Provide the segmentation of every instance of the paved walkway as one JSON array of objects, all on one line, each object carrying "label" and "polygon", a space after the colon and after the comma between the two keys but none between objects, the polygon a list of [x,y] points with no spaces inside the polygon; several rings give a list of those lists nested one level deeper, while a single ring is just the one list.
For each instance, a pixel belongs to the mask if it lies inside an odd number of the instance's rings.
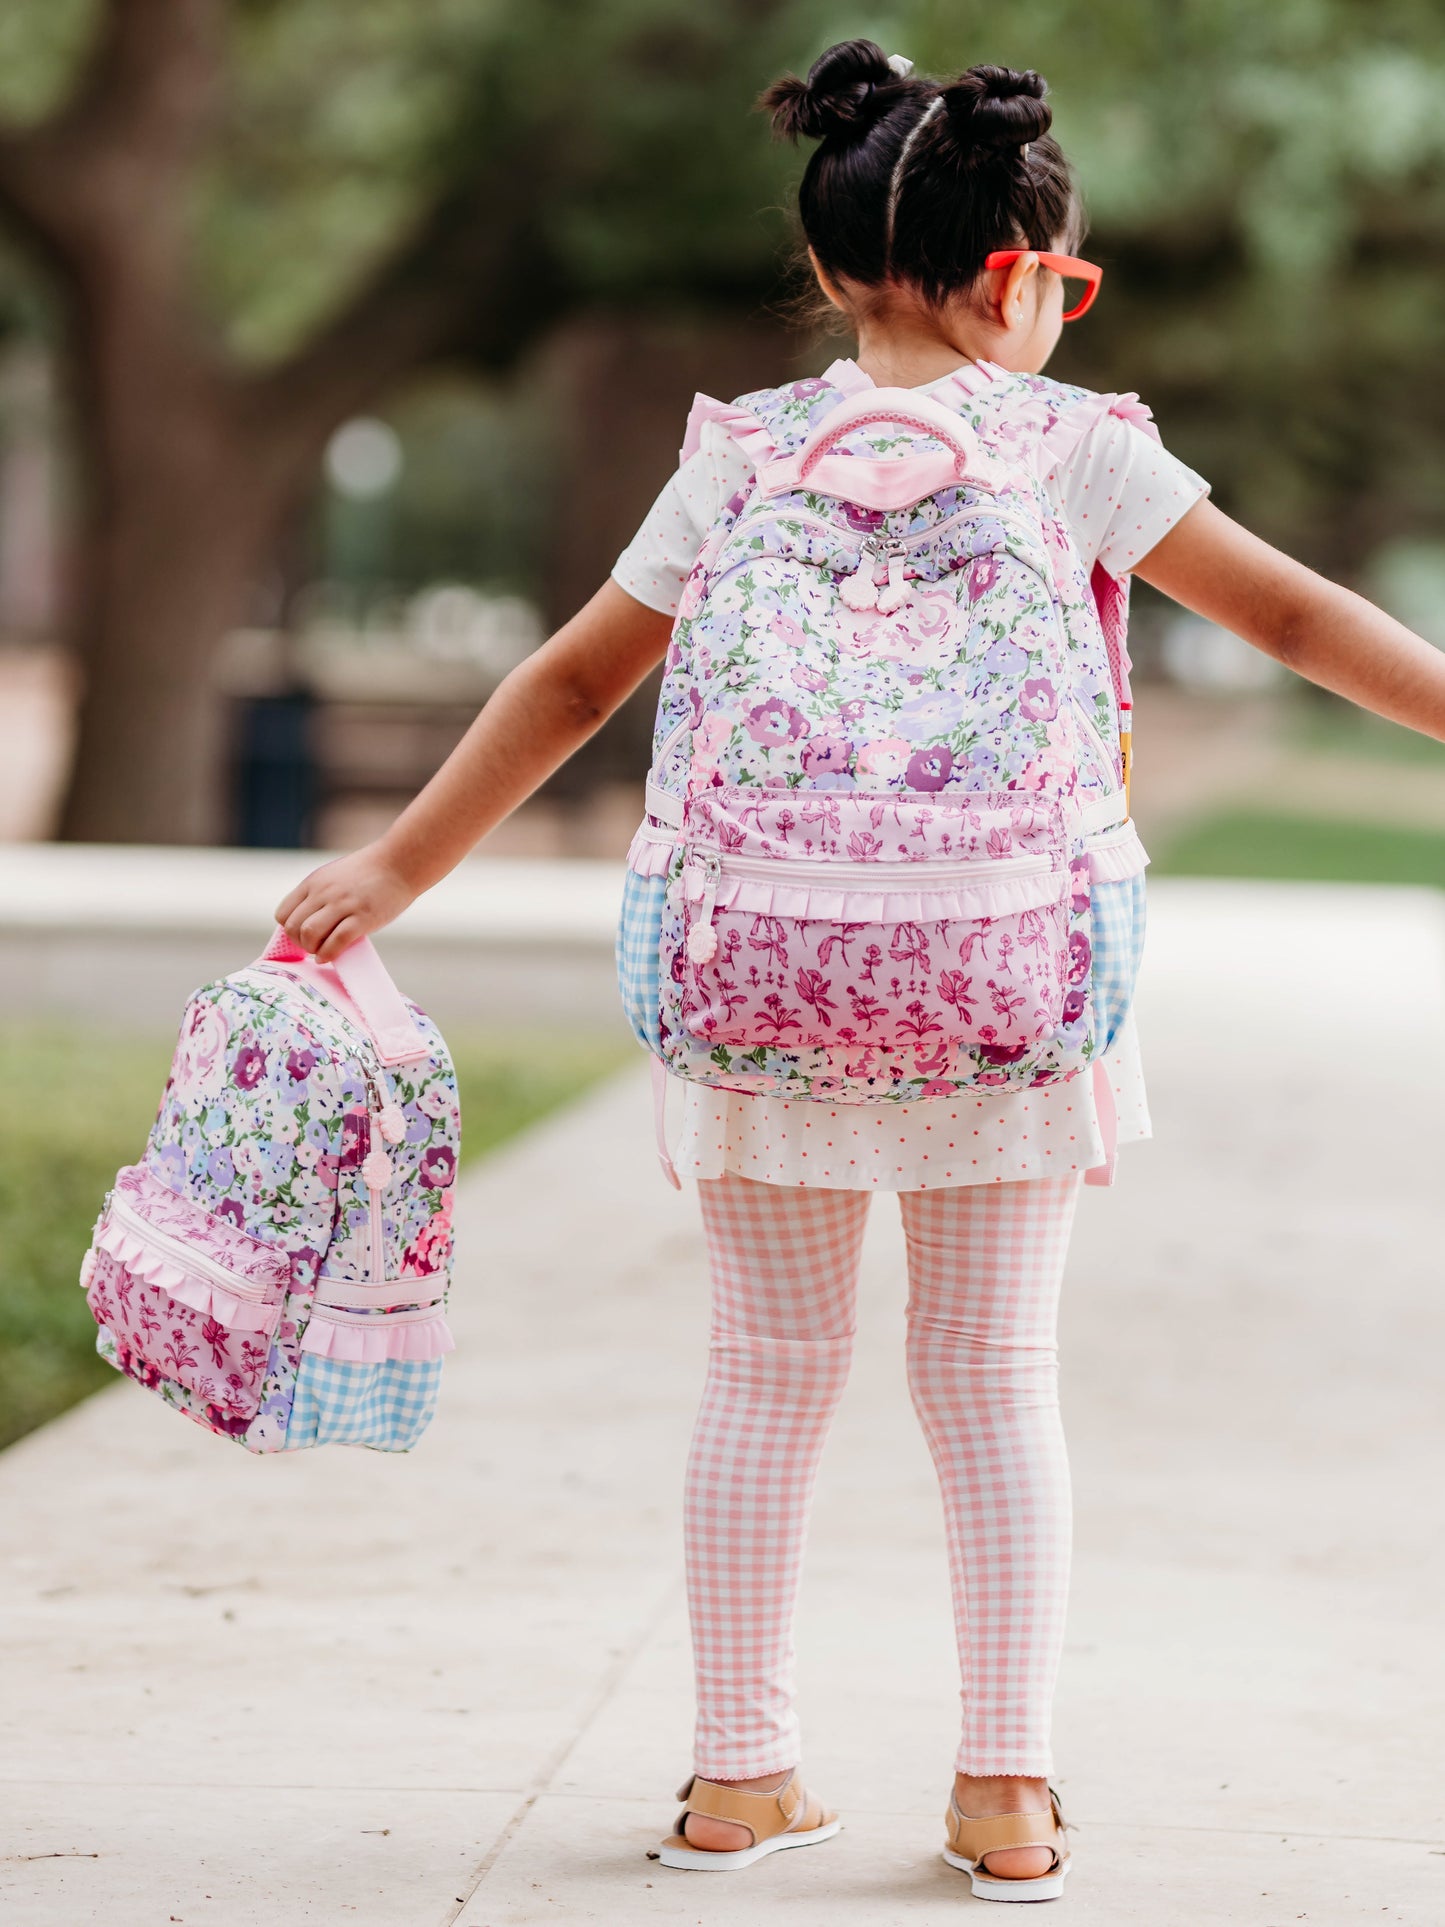
[{"label": "paved walkway", "polygon": [[[690,1709],[678,1542],[678,1473],[704,1359],[703,1280],[693,1200],[668,1193],[650,1165],[645,1079],[633,1073],[481,1168],[466,1184],[458,1336],[442,1420],[410,1461],[336,1451],[255,1463],[121,1385],[0,1458],[5,1676],[0,1692],[0,1905],[18,1927],[293,1927],[692,1922],[944,1923],[979,1907],[936,1855],[953,1737],[953,1680],[936,1491],[903,1391],[897,1213],[881,1202],[870,1235],[861,1358],[824,1470],[802,1618],[808,1765],[848,1821],[838,1841],[731,1880],[670,1873],[645,1859],[686,1765]],[[1159,1142],[1129,1153],[1118,1190],[1086,1193],[1068,1297],[1066,1392],[1079,1498],[1079,1573],[1059,1710],[1060,1783],[1077,1827],[1078,1870],[1057,1918],[1112,1927],[1445,1920],[1440,1593],[1442,1135],[1437,1094],[1445,1067],[1445,914],[1425,893],[1176,883],[1159,888],[1143,1004]]]}]

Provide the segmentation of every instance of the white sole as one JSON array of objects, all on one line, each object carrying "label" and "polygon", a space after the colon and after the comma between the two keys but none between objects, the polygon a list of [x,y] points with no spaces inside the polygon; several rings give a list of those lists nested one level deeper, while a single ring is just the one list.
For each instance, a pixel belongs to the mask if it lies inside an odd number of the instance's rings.
[{"label": "white sole", "polygon": [[947,1864],[970,1875],[973,1895],[988,1900],[1012,1903],[1034,1903],[1056,1899],[1062,1896],[1071,1861],[1065,1860],[1055,1872],[1026,1880],[1002,1880],[977,1871],[974,1863],[946,1848],[941,1851]]},{"label": "white sole", "polygon": [[807,1846],[832,1837],[840,1831],[842,1821],[837,1820],[804,1832],[777,1835],[745,1849],[726,1851],[693,1850],[663,1846],[658,1855],[661,1865],[686,1870],[740,1870],[775,1851]]}]

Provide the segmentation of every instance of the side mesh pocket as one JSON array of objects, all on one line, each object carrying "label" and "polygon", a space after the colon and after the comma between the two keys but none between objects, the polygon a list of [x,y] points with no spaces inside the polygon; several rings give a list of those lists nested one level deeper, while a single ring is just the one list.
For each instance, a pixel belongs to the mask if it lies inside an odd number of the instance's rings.
[{"label": "side mesh pocket", "polygon": [[1093,883],[1091,893],[1091,911],[1093,931],[1092,990],[1095,1014],[1095,1029],[1100,1051],[1111,1049],[1132,1002],[1145,937],[1145,877],[1142,873],[1121,880]]}]

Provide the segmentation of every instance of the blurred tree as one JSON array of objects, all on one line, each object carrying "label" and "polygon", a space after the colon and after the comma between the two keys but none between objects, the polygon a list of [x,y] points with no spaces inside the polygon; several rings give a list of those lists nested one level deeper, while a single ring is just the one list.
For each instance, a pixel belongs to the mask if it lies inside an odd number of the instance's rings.
[{"label": "blurred tree", "polygon": [[[666,341],[678,315],[747,319],[777,286],[787,193],[804,157],[771,146],[748,108],[761,82],[840,36],[865,31],[939,72],[982,58],[1041,68],[1053,84],[1058,128],[1088,191],[1106,294],[1084,327],[1068,330],[1055,372],[1100,386],[1140,389],[1174,447],[1210,477],[1224,506],[1316,564],[1353,576],[1384,537],[1439,537],[1445,511],[1445,389],[1436,376],[1445,262],[1445,13],[1426,0],[1035,0],[1026,11],[962,0],[856,7],[811,0],[609,0],[605,8],[576,0],[428,0],[13,0],[0,16],[0,209],[57,296],[73,370],[74,418],[89,477],[75,625],[90,685],[66,827],[69,835],[192,838],[214,833],[217,723],[209,688],[214,651],[334,427],[425,365],[454,358],[494,372],[569,315],[589,314],[591,360],[638,384],[679,385],[688,355],[603,351],[594,318],[654,316]],[[596,472],[607,448],[565,454],[569,474]],[[637,407],[643,460],[664,409]],[[596,419],[615,453],[621,402]],[[0,326],[17,309],[0,265]],[[604,567],[612,522],[599,514],[595,549]],[[565,571],[568,598],[588,573],[580,556]],[[716,387],[748,358],[724,353]]]},{"label": "blurred tree", "polygon": [[283,519],[312,485],[325,444],[336,427],[420,367],[453,356],[498,369],[569,307],[637,296],[751,303],[767,281],[777,233],[755,210],[772,199],[769,150],[746,115],[759,72],[780,63],[779,7],[755,0],[690,11],[673,0],[617,0],[604,10],[572,0],[437,0],[420,10],[401,0],[36,0],[0,18],[0,210],[59,298],[85,482],[73,628],[87,686],[63,833],[87,839],[202,840],[218,832],[221,718],[211,679],[217,643],[238,616]]}]

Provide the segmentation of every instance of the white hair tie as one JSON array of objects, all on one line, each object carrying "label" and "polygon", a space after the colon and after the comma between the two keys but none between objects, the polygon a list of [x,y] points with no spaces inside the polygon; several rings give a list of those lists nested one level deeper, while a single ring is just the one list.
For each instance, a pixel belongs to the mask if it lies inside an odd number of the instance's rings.
[{"label": "white hair tie", "polygon": [[899,54],[893,54],[887,58],[887,65],[897,78],[904,79],[910,75],[914,67],[914,62],[906,56]]}]

